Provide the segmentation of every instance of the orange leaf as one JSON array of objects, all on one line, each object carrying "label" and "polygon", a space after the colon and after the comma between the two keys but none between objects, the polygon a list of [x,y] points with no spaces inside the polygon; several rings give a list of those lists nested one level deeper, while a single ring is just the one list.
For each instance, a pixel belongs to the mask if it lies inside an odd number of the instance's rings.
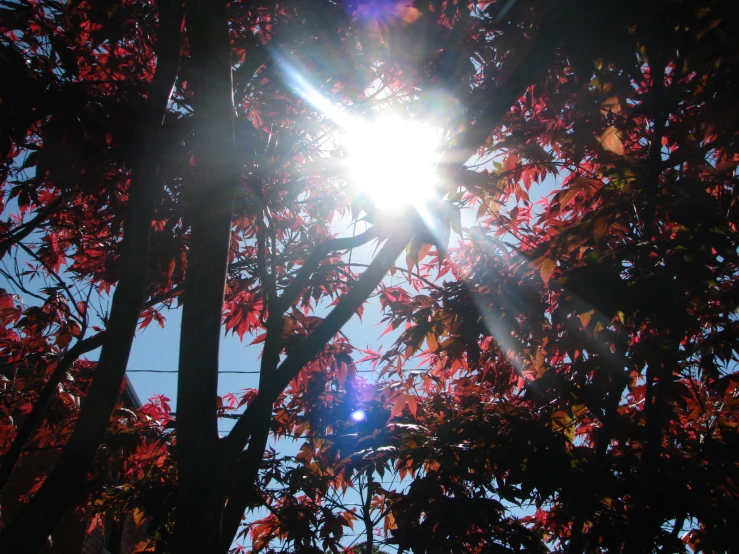
[{"label": "orange leaf", "polygon": [[622,139],[623,135],[616,127],[610,126],[598,139],[602,146],[607,150],[621,156],[624,156],[624,148]]},{"label": "orange leaf", "polygon": [[556,266],[556,262],[549,258],[544,258],[541,264],[540,269],[540,273],[543,280],[545,284],[548,284],[550,277]]},{"label": "orange leaf", "polygon": [[144,513],[144,511],[139,508],[135,508],[132,512],[132,516],[136,527],[140,527],[144,521],[146,517]]},{"label": "orange leaf", "polygon": [[580,320],[583,327],[587,327],[594,313],[594,310],[590,310],[590,311],[583,313],[578,316]]},{"label": "orange leaf", "polygon": [[614,95],[609,97],[601,103],[601,113],[606,116],[608,113],[612,113],[616,114],[621,112],[621,104],[618,95]]},{"label": "orange leaf", "polygon": [[520,159],[518,155],[514,153],[510,153],[505,159],[503,163],[503,167],[504,171],[511,171],[515,169]]},{"label": "orange leaf", "polygon": [[409,24],[413,23],[418,20],[422,16],[421,12],[417,8],[410,6],[403,6],[400,10],[399,16],[405,23]]},{"label": "orange leaf", "polygon": [[153,552],[153,548],[151,546],[151,540],[146,540],[137,543],[134,547],[132,554],[142,554],[150,552]]},{"label": "orange leaf", "polygon": [[439,346],[436,336],[433,332],[426,334],[426,340],[428,347],[429,351],[434,352],[438,350]]}]

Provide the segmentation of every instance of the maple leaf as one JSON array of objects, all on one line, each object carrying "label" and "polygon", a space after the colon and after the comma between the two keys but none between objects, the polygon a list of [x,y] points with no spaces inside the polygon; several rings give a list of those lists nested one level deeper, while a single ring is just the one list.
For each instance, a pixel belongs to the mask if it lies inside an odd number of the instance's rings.
[{"label": "maple leaf", "polygon": [[624,155],[623,133],[619,129],[614,126],[609,126],[602,135],[598,137],[598,140],[605,149],[620,156]]},{"label": "maple leaf", "polygon": [[[4,40],[0,58],[0,251],[7,290],[0,291],[1,484],[43,464],[27,483],[2,490],[12,504],[38,496],[0,532],[0,551],[25,552],[42,547],[68,507],[92,525],[112,525],[125,514],[153,535],[136,549],[170,551],[181,545],[207,553],[244,538],[252,551],[343,550],[349,543],[343,528],[362,521],[358,532],[415,552],[549,551],[552,544],[569,552],[662,550],[731,551],[735,475],[722,450],[737,442],[736,301],[739,215],[736,209],[738,36],[731,2],[680,2],[634,8],[587,1],[515,2],[296,1],[249,3],[187,2],[110,2],[6,2],[0,19]],[[445,128],[434,179],[435,199],[415,214],[383,215],[355,197],[336,135],[357,119],[388,111]],[[117,403],[135,330],[156,321],[165,328],[164,310],[182,310],[176,426],[168,397],[154,396],[141,408]],[[218,356],[222,331],[249,339],[260,358],[259,386],[234,395],[220,392]],[[360,359],[382,369],[363,380],[351,362],[356,328],[341,328],[355,314],[387,330]],[[405,247],[408,279],[398,283],[395,265]],[[369,234],[344,236],[345,223],[367,225]],[[354,252],[363,239],[379,241],[378,251]],[[285,440],[301,440],[300,452],[281,451]],[[508,517],[509,506],[531,507],[521,518]],[[83,358],[102,347],[97,363]],[[255,521],[255,501],[267,510]]]}]

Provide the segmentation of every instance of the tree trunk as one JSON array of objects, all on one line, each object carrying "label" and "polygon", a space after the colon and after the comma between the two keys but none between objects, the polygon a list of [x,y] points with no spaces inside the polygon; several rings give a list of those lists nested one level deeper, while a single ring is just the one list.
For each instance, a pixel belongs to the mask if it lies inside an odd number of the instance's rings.
[{"label": "tree trunk", "polygon": [[221,519],[225,498],[225,488],[221,474],[214,471],[219,445],[217,429],[217,401],[218,361],[224,291],[230,241],[233,196],[240,175],[236,162],[233,125],[234,113],[228,24],[225,1],[187,0],[186,5],[186,25],[191,54],[192,74],[189,84],[194,94],[195,126],[195,175],[191,184],[194,200],[191,237],[185,288],[180,346],[176,425],[177,433],[178,495],[175,537],[175,547],[178,552],[213,552],[220,540]]}]

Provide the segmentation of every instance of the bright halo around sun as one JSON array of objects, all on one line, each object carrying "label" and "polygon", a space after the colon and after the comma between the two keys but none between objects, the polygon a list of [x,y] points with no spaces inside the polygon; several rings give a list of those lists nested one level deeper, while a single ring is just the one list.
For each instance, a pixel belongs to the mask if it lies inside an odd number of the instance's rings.
[{"label": "bright halo around sun", "polygon": [[399,211],[411,205],[417,206],[434,198],[438,182],[436,168],[439,158],[440,132],[415,120],[398,116],[383,115],[373,120],[356,120],[343,131],[342,143],[346,152],[351,182],[357,193],[368,197],[378,209],[386,211]]}]

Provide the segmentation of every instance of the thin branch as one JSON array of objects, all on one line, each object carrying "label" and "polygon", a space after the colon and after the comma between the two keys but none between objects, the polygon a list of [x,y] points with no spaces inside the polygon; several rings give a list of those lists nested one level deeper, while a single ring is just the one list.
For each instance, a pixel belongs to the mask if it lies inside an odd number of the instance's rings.
[{"label": "thin branch", "polygon": [[[0,274],[15,288],[20,291],[25,295],[36,299],[42,302],[46,302],[47,298],[43,296],[37,294],[27,289],[20,280],[16,278],[14,274],[6,269],[0,269]],[[3,266],[5,263],[3,260]]]},{"label": "thin branch", "polygon": [[284,291],[280,300],[283,309],[285,309],[293,303],[308,283],[311,275],[317,270],[320,264],[330,252],[353,249],[365,244],[379,237],[379,230],[376,225],[362,233],[349,237],[331,239],[319,245],[303,265],[291,283]]},{"label": "thin branch", "polygon": [[61,203],[61,195],[50,204],[45,206],[43,210],[38,210],[37,215],[32,219],[3,234],[0,238],[0,258],[9,251],[12,246],[19,243],[38,228],[57,208]]},{"label": "thin branch", "polygon": [[181,294],[184,290],[184,284],[178,287],[174,287],[168,291],[160,294],[153,297],[143,304],[144,309],[150,308],[158,304],[171,299]]},{"label": "thin branch", "polygon": [[[75,310],[82,319],[85,316],[77,305],[75,297],[69,289],[66,283],[61,278],[55,270],[54,270],[34,252],[32,250],[22,243],[18,243],[18,246],[46,269],[48,275],[52,277],[62,289],[66,292],[69,302],[73,305]],[[83,322],[81,319],[74,318],[81,326]]]}]

